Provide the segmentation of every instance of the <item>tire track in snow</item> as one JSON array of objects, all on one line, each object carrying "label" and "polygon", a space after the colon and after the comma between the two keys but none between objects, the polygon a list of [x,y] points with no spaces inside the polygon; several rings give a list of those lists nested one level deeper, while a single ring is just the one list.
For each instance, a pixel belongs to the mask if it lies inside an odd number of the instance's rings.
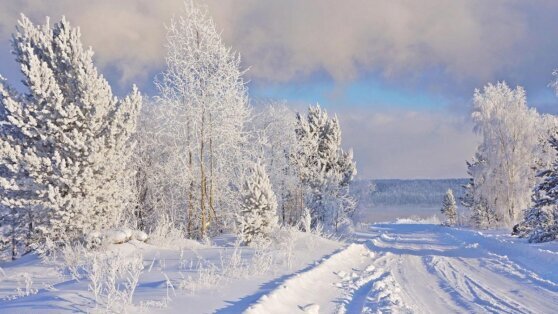
[{"label": "tire track in snow", "polygon": [[[546,277],[538,274],[547,274],[552,264],[526,263],[521,253],[526,252],[530,254],[524,246],[516,250],[509,247],[500,248],[497,242],[479,233],[451,229],[433,225],[384,225],[368,234],[358,233],[358,242],[331,256],[320,264],[286,281],[281,286],[262,298],[247,311],[251,313],[412,313],[558,313],[558,287],[552,274]],[[554,258],[546,256],[546,260]]]},{"label": "tire track in snow", "polygon": [[[541,277],[536,273],[521,267],[505,256],[495,255],[477,242],[468,242],[453,236],[454,230],[436,226],[408,226],[413,232],[406,231],[404,226],[393,225],[391,229],[385,228],[375,237],[370,237],[369,250],[398,256],[382,269],[392,275],[395,282],[400,288],[396,296],[403,299],[408,310],[419,313],[432,312],[491,313],[557,313],[558,305],[555,283]],[[369,307],[363,306],[363,312],[406,312],[399,308],[381,308],[377,298]],[[470,240],[481,241],[488,239],[480,239],[476,235]],[[375,292],[371,289],[369,300],[372,300]],[[372,283],[367,286],[372,288]]]},{"label": "tire track in snow", "polygon": [[[298,313],[332,313],[338,310],[339,304],[343,303],[347,294],[352,288],[358,289],[358,285],[366,284],[361,280],[374,257],[365,245],[353,243],[341,251],[329,257],[314,267],[287,280],[276,289],[265,295],[247,309],[244,313],[251,314]],[[372,269],[368,269],[369,274]]]}]

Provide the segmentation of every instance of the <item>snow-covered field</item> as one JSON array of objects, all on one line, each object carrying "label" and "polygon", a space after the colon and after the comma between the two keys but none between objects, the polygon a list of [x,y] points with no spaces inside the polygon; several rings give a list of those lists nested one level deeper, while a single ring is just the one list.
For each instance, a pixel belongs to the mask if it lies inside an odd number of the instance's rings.
[{"label": "snow-covered field", "polygon": [[[397,223],[374,224],[359,232],[347,244],[298,233],[293,237],[291,258],[285,257],[286,246],[262,250],[241,248],[241,262],[232,263],[236,248],[231,237],[216,238],[210,246],[185,242],[182,248],[162,248],[152,245],[133,242],[119,246],[118,250],[127,257],[142,252],[144,266],[129,311],[180,313],[379,313],[389,312],[442,313],[456,312],[465,313],[556,313],[558,309],[558,243],[528,244],[524,240],[511,237],[504,232],[480,232],[402,220]],[[19,313],[91,311],[94,297],[88,290],[89,281],[85,277],[78,281],[50,266],[42,264],[35,256],[27,256],[15,262],[2,263],[0,290],[0,313]],[[270,267],[264,271],[258,267]]]}]

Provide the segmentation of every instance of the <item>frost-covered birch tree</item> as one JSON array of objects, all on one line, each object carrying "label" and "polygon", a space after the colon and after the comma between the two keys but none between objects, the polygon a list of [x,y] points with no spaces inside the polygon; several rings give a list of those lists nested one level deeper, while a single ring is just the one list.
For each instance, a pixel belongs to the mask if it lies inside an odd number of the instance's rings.
[{"label": "frost-covered birch tree", "polygon": [[0,142],[1,176],[0,187],[2,206],[26,214],[25,225],[29,230],[29,235],[56,240],[75,239],[87,231],[108,227],[118,222],[119,216],[129,204],[131,193],[129,185],[130,174],[126,166],[133,147],[130,137],[135,129],[137,114],[141,104],[141,97],[136,88],[125,98],[119,99],[114,96],[108,83],[97,70],[92,61],[93,51],[82,46],[79,28],[72,27],[66,19],[52,25],[47,21],[44,25],[35,26],[27,17],[22,16],[12,40],[13,50],[24,77],[25,93],[21,93],[9,87],[4,79],[0,84],[1,123]]},{"label": "frost-covered birch tree", "polygon": [[204,238],[209,231],[230,227],[240,206],[237,193],[245,164],[243,151],[249,150],[246,140],[245,123],[250,113],[245,84],[242,77],[244,72],[240,69],[240,57],[223,43],[213,22],[205,10],[196,6],[191,2],[186,2],[182,15],[171,20],[167,33],[167,68],[156,82],[160,93],[159,101],[165,116],[163,134],[171,139],[172,156],[168,156],[173,166],[174,177],[181,176],[175,190],[179,190],[184,199],[177,204],[177,211],[183,211],[183,223],[190,237]]},{"label": "frost-covered birch tree", "polygon": [[284,104],[280,103],[271,103],[262,110],[258,111],[252,119],[252,124],[254,128],[252,135],[257,138],[253,140],[261,150],[256,156],[263,159],[268,174],[274,191],[277,197],[278,205],[278,215],[282,225],[295,225],[300,219],[301,212],[300,209],[304,207],[304,203],[300,203],[301,198],[296,194],[299,193],[300,182],[296,167],[291,163],[291,154],[298,150],[297,146],[298,144],[295,131],[296,125],[296,113]]},{"label": "frost-covered birch tree", "polygon": [[478,149],[478,154],[483,155],[483,165],[479,172],[478,176],[483,178],[482,184],[475,183],[475,187],[480,199],[486,201],[487,211],[494,211],[497,215],[498,223],[510,226],[518,222],[522,215],[524,209],[529,207],[531,190],[535,183],[536,156],[539,149],[538,140],[539,131],[538,126],[540,119],[536,110],[527,107],[524,88],[519,87],[512,89],[502,82],[495,85],[489,84],[481,90],[475,91],[472,117],[475,123],[475,131],[482,136],[482,142]]}]

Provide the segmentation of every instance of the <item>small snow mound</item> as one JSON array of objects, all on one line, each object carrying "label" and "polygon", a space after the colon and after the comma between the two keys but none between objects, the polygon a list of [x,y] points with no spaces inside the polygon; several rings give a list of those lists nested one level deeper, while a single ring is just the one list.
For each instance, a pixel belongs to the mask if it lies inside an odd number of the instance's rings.
[{"label": "small snow mound", "polygon": [[319,310],[320,308],[318,304],[312,304],[314,303],[310,304],[300,307],[304,312],[304,313],[311,314],[319,314]]},{"label": "small snow mound", "polygon": [[130,239],[125,231],[121,230],[112,230],[105,233],[104,237],[106,242],[110,244],[121,244],[126,242]]},{"label": "small snow mound", "polygon": [[121,231],[125,233],[127,238],[130,239],[132,238],[134,231],[131,229],[127,227],[122,227],[124,228],[120,228],[120,232]]},{"label": "small snow mound", "polygon": [[148,239],[148,235],[144,232],[139,230],[134,230],[132,234],[131,238],[139,241],[144,242]]}]

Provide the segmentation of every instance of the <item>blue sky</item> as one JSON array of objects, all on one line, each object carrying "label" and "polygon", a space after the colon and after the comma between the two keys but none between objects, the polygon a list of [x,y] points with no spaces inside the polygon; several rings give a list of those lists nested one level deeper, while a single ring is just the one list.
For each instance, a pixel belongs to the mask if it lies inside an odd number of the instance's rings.
[{"label": "blue sky", "polygon": [[[558,42],[555,34],[558,29],[558,1],[484,0],[457,1],[439,0],[410,1],[350,0],[341,2],[333,0],[316,1],[302,0],[267,1],[251,0],[203,0],[228,46],[241,54],[244,66],[249,69],[246,78],[251,98],[257,103],[263,99],[284,100],[297,110],[318,102],[340,118],[344,134],[343,145],[354,150],[361,178],[440,178],[465,176],[465,160],[472,156],[478,141],[468,117],[473,91],[489,82],[504,80],[513,86],[521,85],[526,88],[529,104],[544,112],[557,113],[558,99],[548,84],[552,79],[552,70],[558,66]],[[12,82],[19,80],[18,68],[10,54],[9,38],[19,13],[24,13],[36,22],[43,22],[46,15],[55,20],[64,15],[74,24],[81,27],[84,42],[96,51],[95,60],[118,94],[124,94],[134,82],[147,94],[156,95],[152,77],[164,69],[165,23],[182,8],[182,0],[100,0],[96,1],[74,0],[5,0],[0,3],[0,73]]]}]

